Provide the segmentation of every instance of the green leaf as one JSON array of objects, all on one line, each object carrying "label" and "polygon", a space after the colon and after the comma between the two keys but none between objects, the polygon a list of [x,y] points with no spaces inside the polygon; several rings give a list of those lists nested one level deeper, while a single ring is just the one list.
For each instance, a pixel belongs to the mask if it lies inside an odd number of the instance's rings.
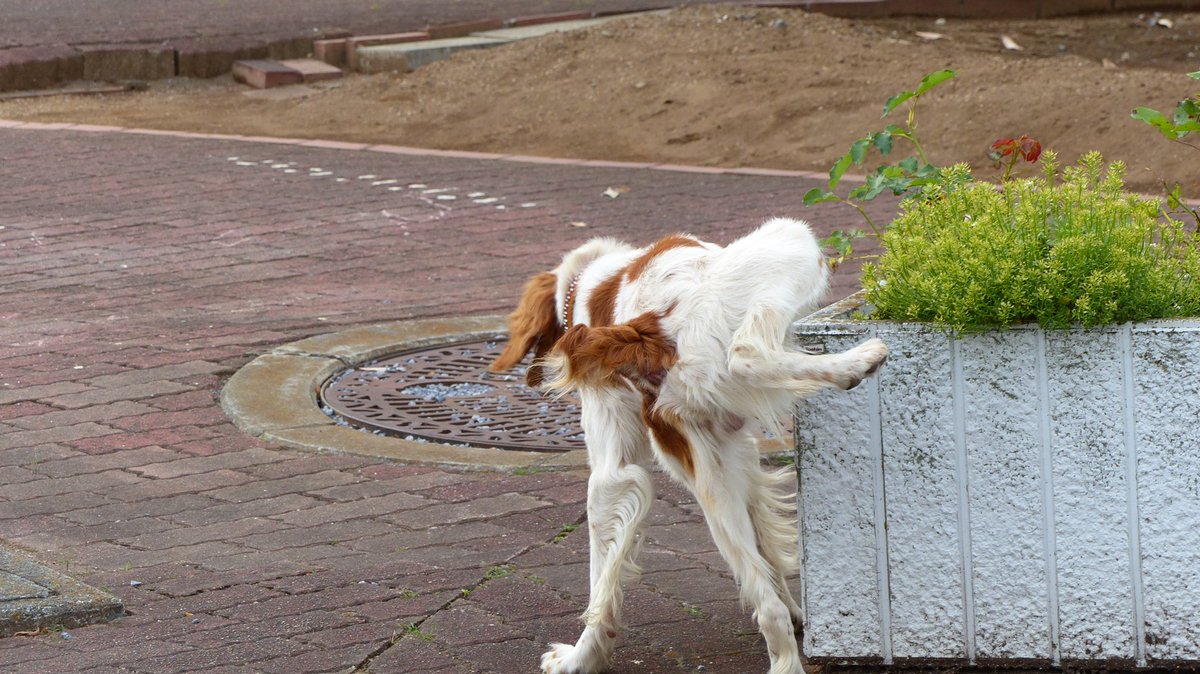
[{"label": "green leaf", "polygon": [[889,155],[893,148],[893,144],[894,140],[891,132],[886,129],[874,135],[873,143],[882,155]]},{"label": "green leaf", "polygon": [[1193,79],[1195,79],[1200,80],[1200,71],[1195,71],[1197,72],[1188,73],[1187,76]]},{"label": "green leaf", "polygon": [[854,165],[861,165],[863,160],[870,145],[872,139],[870,137],[857,140],[851,146],[849,154]]},{"label": "green leaf", "polygon": [[919,167],[919,160],[915,157],[909,157],[899,162],[897,166],[906,173],[911,174],[916,173]]},{"label": "green leaf", "polygon": [[1180,184],[1176,183],[1167,196],[1168,206],[1172,209],[1177,209],[1183,204],[1182,193],[1182,189]]},{"label": "green leaf", "polygon": [[940,173],[940,169],[932,164],[925,164],[916,171],[914,172],[914,176],[923,179],[932,179],[938,177]]},{"label": "green leaf", "polygon": [[819,188],[814,188],[805,193],[803,199],[803,203],[809,206],[821,203],[825,203],[831,201],[837,201],[838,197],[834,193],[823,190]]},{"label": "green leaf", "polygon": [[941,83],[946,81],[955,77],[957,73],[951,69],[944,69],[926,75],[921,81],[916,91],[916,95],[920,95],[925,93]]},{"label": "green leaf", "polygon": [[829,186],[830,190],[834,190],[851,164],[853,159],[849,153],[839,158],[830,171],[830,177]]},{"label": "green leaf", "polygon": [[1186,124],[1194,120],[1200,122],[1200,104],[1190,99],[1185,99],[1174,109],[1174,121],[1177,125]]},{"label": "green leaf", "polygon": [[1149,124],[1159,130],[1160,133],[1170,139],[1176,139],[1178,135],[1175,130],[1175,124],[1163,114],[1156,110],[1144,107],[1139,107],[1134,109],[1131,117]]},{"label": "green leaf", "polygon": [[917,95],[917,93],[913,91],[905,91],[889,98],[885,103],[882,116],[880,117],[886,117],[897,107]]}]

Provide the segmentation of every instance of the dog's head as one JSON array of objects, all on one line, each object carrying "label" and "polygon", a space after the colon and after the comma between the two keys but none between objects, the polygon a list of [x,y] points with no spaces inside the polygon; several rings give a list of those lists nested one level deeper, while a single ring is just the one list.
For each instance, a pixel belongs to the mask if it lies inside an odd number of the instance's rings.
[{"label": "dog's head", "polygon": [[490,371],[497,372],[510,369],[532,350],[535,354],[535,360],[526,373],[527,384],[533,388],[542,384],[543,370],[540,361],[564,334],[558,319],[556,307],[557,275],[553,272],[543,272],[530,279],[526,284],[517,307],[508,317],[510,335],[508,343],[501,353],[489,367]]}]

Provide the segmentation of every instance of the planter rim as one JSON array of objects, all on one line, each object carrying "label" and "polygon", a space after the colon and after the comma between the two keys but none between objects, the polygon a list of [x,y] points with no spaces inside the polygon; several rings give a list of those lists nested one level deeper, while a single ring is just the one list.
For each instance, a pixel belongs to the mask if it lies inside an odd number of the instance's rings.
[{"label": "planter rim", "polygon": [[[814,334],[865,334],[872,330],[884,326],[893,331],[938,332],[950,334],[950,330],[930,322],[875,319],[868,316],[856,318],[855,313],[861,310],[870,311],[872,307],[866,302],[866,290],[860,290],[846,297],[795,321],[792,326],[793,335]],[[1193,318],[1155,319],[1136,322],[1117,323],[1091,327],[1075,326],[1059,329],[1047,329],[1035,323],[1026,323],[988,330],[983,332],[1043,330],[1054,333],[1115,333],[1128,328],[1137,333],[1176,332],[1200,332],[1200,317]]]}]

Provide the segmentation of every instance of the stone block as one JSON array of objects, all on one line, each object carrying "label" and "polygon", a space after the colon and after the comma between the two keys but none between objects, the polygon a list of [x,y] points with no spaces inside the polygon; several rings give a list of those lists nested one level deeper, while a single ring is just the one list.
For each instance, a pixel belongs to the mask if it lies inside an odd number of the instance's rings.
[{"label": "stone block", "polygon": [[360,60],[357,71],[366,73],[392,71],[406,72],[430,63],[447,58],[455,52],[470,49],[488,48],[505,44],[509,41],[477,37],[462,37],[449,39],[438,39],[415,43],[387,45],[357,49],[357,56]]},{"label": "stone block", "polygon": [[[413,31],[401,33],[368,35],[347,38],[345,45],[345,61],[346,69],[350,71],[358,71],[359,67],[357,50],[361,47],[375,46],[425,41],[431,39],[430,34],[424,31]],[[408,70],[400,69],[403,73]]]},{"label": "stone block", "polygon": [[176,75],[184,77],[211,78],[230,72],[235,61],[265,59],[269,57],[269,48],[264,42],[241,39],[229,38],[221,40],[184,40],[175,44],[177,59]]},{"label": "stone block", "polygon": [[338,38],[336,39],[327,39],[315,40],[313,43],[313,58],[335,67],[341,68],[347,65],[347,48],[348,40],[344,38]]},{"label": "stone block", "polygon": [[487,19],[483,20],[466,21],[425,27],[431,38],[437,40],[464,37],[476,32],[500,29],[505,26],[505,21],[498,19]]},{"label": "stone block", "polygon": [[101,45],[82,49],[83,65],[82,79],[107,81],[122,80],[152,80],[168,78],[175,76],[175,51],[158,45]]},{"label": "stone block", "polygon": [[264,89],[302,83],[305,76],[299,71],[275,61],[263,60],[244,60],[235,62],[232,66],[233,77],[237,81],[259,89]]},{"label": "stone block", "polygon": [[593,12],[587,11],[574,11],[558,13],[526,16],[513,18],[505,22],[505,25],[509,27],[520,27],[569,21],[585,20],[593,17]]},{"label": "stone block", "polygon": [[0,91],[23,90],[45,88],[61,82],[83,78],[83,57],[75,48],[65,45],[47,45],[35,47],[22,47],[0,50]]},{"label": "stone block", "polygon": [[300,72],[305,83],[339,78],[343,76],[343,71],[322,61],[314,59],[291,59],[279,62],[284,66]]},{"label": "stone block", "polygon": [[269,39],[267,43],[267,55],[269,59],[277,60],[306,58],[311,55],[313,42],[312,37],[299,37],[289,36]]}]

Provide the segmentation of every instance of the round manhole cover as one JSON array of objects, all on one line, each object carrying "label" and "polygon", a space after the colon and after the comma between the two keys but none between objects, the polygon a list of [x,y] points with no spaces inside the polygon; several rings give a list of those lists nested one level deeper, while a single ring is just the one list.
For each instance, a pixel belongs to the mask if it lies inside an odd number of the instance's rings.
[{"label": "round manhole cover", "polygon": [[578,401],[574,396],[547,397],[523,384],[526,362],[506,373],[490,373],[487,368],[501,350],[505,342],[485,340],[442,345],[393,355],[341,372],[321,387],[323,409],[341,423],[385,434],[444,443],[528,451],[563,452],[585,448],[580,422]]}]

